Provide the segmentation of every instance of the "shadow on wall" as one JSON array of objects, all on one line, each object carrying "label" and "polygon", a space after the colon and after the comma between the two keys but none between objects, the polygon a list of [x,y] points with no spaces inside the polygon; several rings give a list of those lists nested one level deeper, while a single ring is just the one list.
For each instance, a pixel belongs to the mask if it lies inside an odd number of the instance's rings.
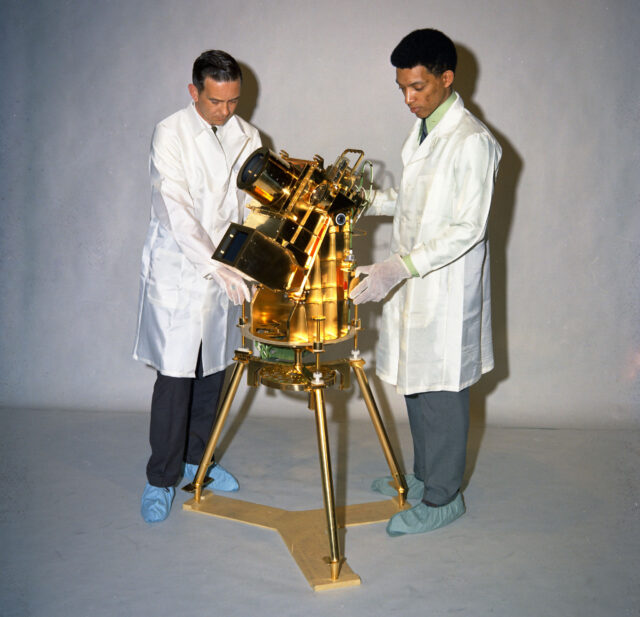
[{"label": "shadow on wall", "polygon": [[458,68],[455,79],[455,87],[463,99],[467,108],[488,127],[502,147],[502,156],[492,204],[489,226],[489,234],[491,250],[491,285],[493,341],[495,361],[495,369],[486,375],[471,389],[471,423],[484,425],[486,420],[486,400],[488,395],[495,390],[498,384],[508,378],[509,372],[507,318],[507,270],[506,255],[515,203],[516,189],[523,166],[521,157],[507,138],[493,125],[485,120],[482,110],[472,101],[479,73],[477,61],[473,53],[463,45],[456,43],[458,55]]},{"label": "shadow on wall", "polygon": [[[245,120],[251,123],[253,114],[258,106],[260,91],[260,85],[257,77],[254,71],[246,64],[239,62],[240,67],[242,71],[242,94],[236,110],[236,114]],[[272,137],[264,132],[260,127],[255,127],[259,129],[260,135],[263,145],[273,150],[275,149],[274,143]]]}]

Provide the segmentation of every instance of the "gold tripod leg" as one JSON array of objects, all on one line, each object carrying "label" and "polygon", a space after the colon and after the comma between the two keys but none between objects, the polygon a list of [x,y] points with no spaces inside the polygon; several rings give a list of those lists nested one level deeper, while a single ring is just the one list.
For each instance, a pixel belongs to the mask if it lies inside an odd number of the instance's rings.
[{"label": "gold tripod leg", "polygon": [[203,484],[207,470],[213,458],[213,454],[229,411],[239,385],[242,375],[248,363],[249,353],[241,352],[236,352],[236,362],[228,388],[224,396],[216,421],[214,425],[193,483],[184,487],[184,491],[195,492],[195,502],[200,503]]},{"label": "gold tripod leg", "polygon": [[399,467],[387,435],[365,374],[363,368],[365,361],[361,359],[349,360],[355,374],[366,405],[381,445],[390,470],[396,484],[400,506],[404,506],[408,490],[404,475],[400,472]]},{"label": "gold tripod leg", "polygon": [[337,529],[329,447],[327,434],[326,415],[324,400],[323,386],[313,388],[318,445],[321,467],[324,500],[330,545],[330,558],[331,580],[337,580],[341,565]]}]

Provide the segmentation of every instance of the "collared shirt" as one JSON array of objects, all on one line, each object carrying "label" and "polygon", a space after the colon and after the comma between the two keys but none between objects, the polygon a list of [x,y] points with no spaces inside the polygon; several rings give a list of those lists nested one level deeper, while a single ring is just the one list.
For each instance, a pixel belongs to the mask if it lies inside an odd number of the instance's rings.
[{"label": "collared shirt", "polygon": [[451,106],[456,99],[455,93],[452,89],[451,95],[432,112],[425,120],[427,134],[431,132],[439,122]]}]

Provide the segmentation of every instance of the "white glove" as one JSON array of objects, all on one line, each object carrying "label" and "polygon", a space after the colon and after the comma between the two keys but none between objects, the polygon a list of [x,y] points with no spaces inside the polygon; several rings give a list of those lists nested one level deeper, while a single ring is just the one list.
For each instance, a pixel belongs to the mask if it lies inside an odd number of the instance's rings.
[{"label": "white glove", "polygon": [[385,261],[367,266],[357,267],[355,273],[357,277],[360,274],[367,274],[367,277],[352,289],[350,296],[353,300],[355,305],[370,301],[378,301],[383,299],[389,292],[394,287],[399,283],[407,278],[411,278],[411,274],[401,257],[397,254],[394,254]]},{"label": "white glove", "polygon": [[222,265],[211,272],[211,279],[215,280],[225,291],[229,299],[236,305],[240,305],[245,301],[249,302],[252,298],[248,287],[243,278],[239,274]]}]

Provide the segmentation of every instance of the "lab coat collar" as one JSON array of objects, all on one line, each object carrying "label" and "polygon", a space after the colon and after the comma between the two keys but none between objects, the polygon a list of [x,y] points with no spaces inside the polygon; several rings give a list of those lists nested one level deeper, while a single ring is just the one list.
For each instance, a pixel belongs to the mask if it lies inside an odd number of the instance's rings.
[{"label": "lab coat collar", "polygon": [[[196,109],[195,105],[192,101],[189,106],[189,114],[191,129],[195,137],[204,132],[208,135],[213,133],[211,125],[202,118]],[[234,114],[224,125],[219,127],[216,134],[221,142],[229,135],[233,135],[239,132],[245,135],[243,128]]]},{"label": "lab coat collar", "polygon": [[222,129],[218,131],[218,138],[225,152],[229,166],[231,168],[242,154],[245,158],[249,153],[243,151],[250,139],[249,133],[245,132],[244,122],[238,116],[234,115],[227,121]]},{"label": "lab coat collar", "polygon": [[196,136],[203,132],[212,132],[211,127],[200,115],[196,109],[193,101],[188,107],[189,112],[188,115],[190,123],[190,128],[194,136]]},{"label": "lab coat collar", "polygon": [[198,113],[192,101],[189,106],[189,121],[190,129],[196,140],[203,148],[208,148],[210,144],[217,145],[216,150],[222,150],[227,160],[227,164],[229,168],[234,164],[250,137],[245,131],[242,121],[236,115],[232,116],[218,132],[216,139],[210,126]]},{"label": "lab coat collar", "polygon": [[464,109],[464,104],[459,94],[456,92],[456,99],[432,131],[428,134],[426,139],[420,144],[418,144],[418,136],[420,129],[421,120],[417,119],[408,137],[403,146],[402,153],[402,160],[404,165],[427,157],[432,151],[437,142],[452,132],[458,125],[463,115]]}]

